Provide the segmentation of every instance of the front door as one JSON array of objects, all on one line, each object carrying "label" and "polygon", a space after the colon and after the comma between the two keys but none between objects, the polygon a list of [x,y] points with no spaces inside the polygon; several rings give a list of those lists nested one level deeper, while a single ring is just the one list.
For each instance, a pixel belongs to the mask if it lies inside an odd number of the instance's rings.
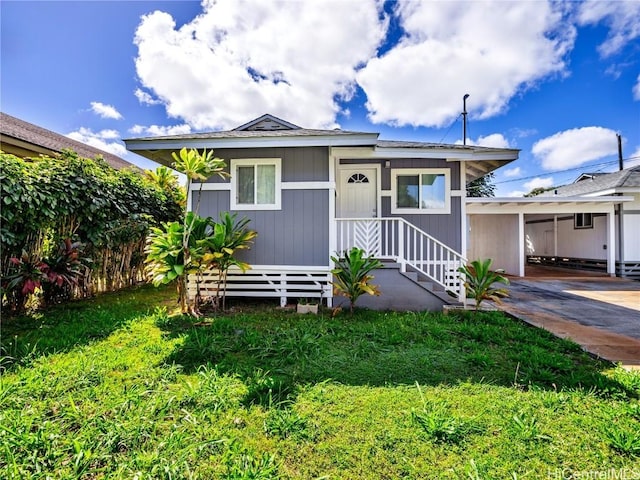
[{"label": "front door", "polygon": [[374,168],[349,168],[340,170],[340,174],[337,207],[337,218],[370,218],[378,216],[377,207],[377,170]]},{"label": "front door", "polygon": [[344,219],[353,219],[349,220],[338,221],[337,230],[339,251],[344,251],[354,247],[362,248],[368,255],[380,256],[380,227],[379,222],[372,219],[378,217],[377,198],[377,169],[369,167],[361,168],[351,167],[339,170],[339,184],[336,217]]}]

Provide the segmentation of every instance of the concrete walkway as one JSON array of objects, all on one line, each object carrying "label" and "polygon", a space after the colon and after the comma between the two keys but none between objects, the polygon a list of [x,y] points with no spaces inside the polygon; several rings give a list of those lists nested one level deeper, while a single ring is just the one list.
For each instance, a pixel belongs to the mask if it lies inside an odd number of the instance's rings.
[{"label": "concrete walkway", "polygon": [[640,368],[640,282],[611,277],[580,277],[573,276],[560,278],[511,278],[510,295],[499,308],[508,313],[532,325],[545,329],[562,338],[568,338],[582,346],[584,350],[604,359],[621,364],[629,368]]}]

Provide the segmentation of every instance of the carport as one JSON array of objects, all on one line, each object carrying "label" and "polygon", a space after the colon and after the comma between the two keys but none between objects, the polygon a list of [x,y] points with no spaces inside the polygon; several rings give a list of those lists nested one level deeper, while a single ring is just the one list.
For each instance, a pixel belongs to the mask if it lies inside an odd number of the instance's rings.
[{"label": "carport", "polygon": [[588,197],[557,197],[504,198],[466,198],[467,232],[467,258],[471,260],[482,258],[493,258],[492,268],[502,269],[508,274],[525,278],[525,267],[527,263],[527,255],[535,254],[541,248],[526,230],[527,221],[542,221],[553,222],[552,234],[547,243],[554,256],[562,255],[562,242],[572,242],[571,238],[558,238],[558,219],[565,215],[586,214],[596,214],[604,217],[606,224],[601,242],[591,241],[591,250],[602,250],[598,253],[606,263],[606,271],[608,275],[615,276],[616,266],[616,219],[615,206],[625,201],[633,201],[633,197],[610,196]]}]

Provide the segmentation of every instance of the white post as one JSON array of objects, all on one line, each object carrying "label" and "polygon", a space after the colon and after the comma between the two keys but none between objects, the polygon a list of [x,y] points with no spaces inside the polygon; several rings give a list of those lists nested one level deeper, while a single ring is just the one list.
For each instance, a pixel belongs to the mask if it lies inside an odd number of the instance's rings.
[{"label": "white post", "polygon": [[395,220],[396,224],[398,228],[398,260],[400,263],[400,271],[404,273],[406,270],[405,252],[404,229],[404,223],[400,220]]},{"label": "white post", "polygon": [[[336,194],[337,190],[336,183],[336,163],[340,160],[333,154],[333,150],[329,147],[328,170],[328,178],[330,185],[328,192],[329,224],[329,256],[328,260],[329,270],[333,268],[331,257],[337,250],[338,246],[338,225],[336,219]],[[330,287],[327,298],[327,306],[331,308],[333,293],[333,289]],[[344,228],[344,224],[340,224],[341,230]],[[329,274],[329,279],[331,279],[331,274]]]},{"label": "white post", "polygon": [[467,248],[468,236],[468,220],[466,210],[466,162],[459,162],[460,168],[460,190],[461,194],[459,198],[461,203],[461,226],[460,230],[461,236],[461,241],[460,254],[467,259],[468,255]]},{"label": "white post", "polygon": [[554,257],[558,257],[558,215],[554,215]]},{"label": "white post", "polygon": [[615,230],[615,218],[614,209],[613,205],[611,205],[607,214],[608,227],[607,229],[608,235],[607,252],[608,250],[607,261],[607,271],[611,277],[616,277],[615,265],[616,253]]},{"label": "white post", "polygon": [[525,253],[525,246],[524,223],[524,213],[519,211],[518,216],[518,238],[519,242],[518,244],[519,266],[519,276],[524,278],[525,274],[525,260],[526,262]]}]

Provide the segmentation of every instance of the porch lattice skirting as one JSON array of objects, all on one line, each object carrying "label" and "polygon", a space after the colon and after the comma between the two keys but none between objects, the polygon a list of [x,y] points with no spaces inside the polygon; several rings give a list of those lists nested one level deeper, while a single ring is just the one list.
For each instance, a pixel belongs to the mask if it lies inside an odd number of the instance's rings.
[{"label": "porch lattice skirting", "polygon": [[[245,297],[280,298],[280,306],[285,306],[288,298],[316,298],[321,301],[325,300],[328,307],[332,306],[332,288],[330,283],[332,279],[329,267],[281,266],[258,266],[244,272],[236,268],[230,269],[227,275],[226,290],[226,297]],[[199,288],[201,297],[205,299],[215,297],[218,289],[218,273],[214,271],[207,271],[201,277],[199,287],[195,275],[188,275],[188,294],[190,298],[194,298]],[[225,287],[221,284],[220,289]]]}]

